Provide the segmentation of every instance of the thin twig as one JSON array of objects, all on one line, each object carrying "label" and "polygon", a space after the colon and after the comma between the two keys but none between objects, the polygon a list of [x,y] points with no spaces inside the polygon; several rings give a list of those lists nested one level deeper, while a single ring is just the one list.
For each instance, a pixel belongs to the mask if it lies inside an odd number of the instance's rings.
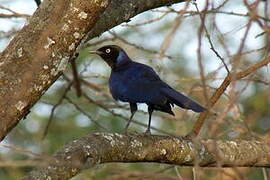
[{"label": "thin twig", "polygon": [[87,113],[78,105],[69,98],[70,97],[65,96],[65,99],[71,104],[80,112],[86,116],[99,127],[107,131],[108,131],[108,129],[101,125],[92,117]]},{"label": "thin twig", "polygon": [[75,53],[74,57],[72,58],[70,62],[71,62],[72,71],[74,80],[73,80],[76,91],[78,97],[80,97],[82,93],[80,79],[78,75],[77,67],[76,64],[75,60],[76,60],[79,54],[80,53]]},{"label": "thin twig", "polygon": [[[209,109],[212,108],[219,99],[221,96],[225,91],[232,81],[233,80],[240,80],[241,79],[249,75],[254,72],[258,69],[266,65],[270,62],[270,56],[259,62],[236,74],[234,79],[232,79],[232,78],[231,74],[228,74],[219,87],[211,97],[209,101],[207,106]],[[206,118],[209,114],[209,111],[204,111],[206,112],[200,113],[199,117],[195,123],[193,128],[192,130],[192,134],[189,135],[193,136],[197,136],[199,133],[203,125]]]},{"label": "thin twig", "polygon": [[[160,54],[160,52],[155,50],[147,49],[134,43],[129,42],[115,33],[116,32],[109,31],[110,34],[114,36],[113,37],[119,40],[124,43],[134,47],[137,49],[150,53],[155,54]],[[174,57],[164,54],[164,56],[170,59],[171,59]]]},{"label": "thin twig", "polygon": [[[206,88],[206,82],[204,72],[204,67],[202,61],[202,54],[201,50],[202,44],[202,35],[204,26],[203,23],[205,19],[205,16],[199,16],[203,19],[201,19],[202,22],[200,28],[198,30],[198,41],[197,56],[197,60],[198,62],[200,75],[202,83],[203,90],[203,94],[205,99],[205,102],[208,102],[208,96]],[[204,8],[207,8],[208,4],[206,2],[206,7]]]},{"label": "thin twig", "polygon": [[154,22],[156,22],[162,19],[167,15],[169,14],[169,10],[168,12],[163,13],[161,16],[147,21],[134,24],[125,24],[122,26],[133,27],[141,26],[145,25],[150,24]]},{"label": "thin twig", "polygon": [[210,48],[216,55],[221,61],[223,64],[228,74],[230,73],[229,69],[225,62],[225,61],[219,54],[215,49],[213,44],[209,33],[205,25],[205,19],[202,15],[199,10],[196,2],[194,0],[193,4],[195,5],[196,9],[199,14],[200,18],[202,22],[202,24],[204,28],[206,35],[207,38],[210,45]]},{"label": "thin twig", "polygon": [[24,14],[18,13],[8,8],[1,5],[0,4],[0,9],[2,9],[10,12],[11,13],[13,14],[8,14],[0,13],[0,17],[5,18],[19,17],[24,18],[30,17],[30,15],[26,14]]},{"label": "thin twig", "polygon": [[45,138],[48,132],[49,127],[52,121],[54,114],[54,113],[56,109],[62,102],[64,98],[70,89],[70,88],[72,84],[72,82],[70,82],[66,88],[62,95],[59,99],[58,101],[53,107],[51,111],[50,118],[49,116],[49,121],[47,123],[42,136],[42,140]]}]

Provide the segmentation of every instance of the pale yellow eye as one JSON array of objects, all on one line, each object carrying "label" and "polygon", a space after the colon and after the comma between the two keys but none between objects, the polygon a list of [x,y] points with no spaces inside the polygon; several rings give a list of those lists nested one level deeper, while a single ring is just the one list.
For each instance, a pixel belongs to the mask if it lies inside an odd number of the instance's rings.
[{"label": "pale yellow eye", "polygon": [[106,53],[110,53],[112,51],[110,49],[106,49]]}]

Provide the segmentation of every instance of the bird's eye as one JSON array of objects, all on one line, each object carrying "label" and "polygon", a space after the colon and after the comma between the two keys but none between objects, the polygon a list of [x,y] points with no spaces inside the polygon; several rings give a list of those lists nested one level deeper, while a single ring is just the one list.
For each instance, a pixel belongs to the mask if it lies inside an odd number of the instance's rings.
[{"label": "bird's eye", "polygon": [[112,51],[110,49],[106,49],[106,53],[110,53]]}]

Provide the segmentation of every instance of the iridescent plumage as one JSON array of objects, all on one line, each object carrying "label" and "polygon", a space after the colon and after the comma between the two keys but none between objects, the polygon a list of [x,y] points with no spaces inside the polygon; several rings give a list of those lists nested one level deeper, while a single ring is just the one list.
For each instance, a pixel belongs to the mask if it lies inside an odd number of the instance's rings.
[{"label": "iridescent plumage", "polygon": [[206,110],[205,108],[181,93],[175,90],[161,80],[154,70],[149,66],[131,60],[123,49],[117,46],[113,45],[109,45],[101,48],[96,51],[91,52],[101,56],[108,64],[112,69],[109,81],[110,91],[114,99],[130,103],[131,115],[130,120],[127,124],[125,130],[126,131],[130,123],[133,116],[137,110],[137,103],[145,103],[148,105],[149,119],[148,127],[146,133],[150,133],[151,116],[153,111],[156,110],[168,113],[174,115],[174,114],[171,108],[174,104],[182,108],[192,110],[196,112],[202,112]]}]

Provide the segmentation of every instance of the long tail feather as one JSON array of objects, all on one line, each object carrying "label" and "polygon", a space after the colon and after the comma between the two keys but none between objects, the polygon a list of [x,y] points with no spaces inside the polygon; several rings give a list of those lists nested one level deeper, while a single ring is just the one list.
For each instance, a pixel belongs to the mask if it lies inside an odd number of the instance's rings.
[{"label": "long tail feather", "polygon": [[168,87],[169,88],[164,88],[161,90],[164,95],[173,103],[185,109],[190,109],[196,112],[202,112],[206,110],[206,108],[205,108],[199,104],[189,98],[188,97],[173,89]]}]

